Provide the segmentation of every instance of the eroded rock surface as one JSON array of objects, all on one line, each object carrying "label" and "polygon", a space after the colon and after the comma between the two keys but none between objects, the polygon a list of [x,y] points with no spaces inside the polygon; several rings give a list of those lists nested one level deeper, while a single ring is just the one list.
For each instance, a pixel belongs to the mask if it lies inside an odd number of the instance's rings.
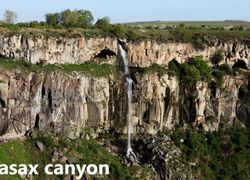
[{"label": "eroded rock surface", "polygon": [[[11,58],[22,59],[34,63],[48,63],[52,64],[57,63],[82,63],[88,61],[98,61],[101,57],[106,63],[113,64],[117,64],[116,57],[118,53],[117,42],[117,38],[102,38],[100,37],[90,38],[82,36],[70,37],[65,37],[61,36],[57,37],[50,37],[40,34],[34,35],[34,32],[29,35],[21,32],[14,34],[5,30],[0,35],[0,55]],[[129,53],[128,56],[130,66],[139,67],[147,67],[155,63],[165,66],[167,66],[170,61],[175,58],[178,62],[183,62],[192,57],[197,56],[202,56],[207,59],[210,59],[216,51],[220,50],[223,54],[223,62],[227,62],[228,64],[233,65],[239,60],[243,60],[249,68],[250,52],[250,46],[246,43],[237,41],[224,43],[219,41],[214,40],[208,43],[204,49],[205,50],[197,50],[189,43],[176,43],[172,42],[166,43],[160,43],[153,41],[145,40],[140,42],[126,42],[126,47]]]},{"label": "eroded rock surface", "polygon": [[[49,129],[55,132],[63,132],[67,134],[72,138],[79,136],[84,128],[90,128],[96,131],[102,129],[114,128],[122,132],[126,133],[126,102],[127,104],[124,82],[120,79],[115,79],[112,74],[108,77],[95,77],[77,73],[65,74],[59,72],[47,73],[23,73],[18,71],[6,72],[2,71],[0,75],[0,115],[1,119],[0,128],[1,135],[3,135],[7,138],[22,135],[30,129]],[[226,120],[230,125],[239,120],[249,127],[248,112],[249,114],[248,101],[248,81],[242,76],[226,76],[224,80],[224,89],[212,88],[210,83],[200,82],[195,86],[188,86],[180,82],[177,78],[166,75],[160,76],[156,73],[152,74],[144,74],[136,73],[132,75],[134,82],[133,86],[132,115],[132,120],[134,133],[141,134],[147,133],[154,134],[163,129],[173,129],[179,125],[191,124],[195,127],[203,129],[207,131],[216,131],[221,120]]]}]

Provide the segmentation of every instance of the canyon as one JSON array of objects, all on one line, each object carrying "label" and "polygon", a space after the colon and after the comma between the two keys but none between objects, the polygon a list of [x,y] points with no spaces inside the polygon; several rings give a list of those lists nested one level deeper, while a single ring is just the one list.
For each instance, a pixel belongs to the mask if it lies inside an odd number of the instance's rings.
[{"label": "canyon", "polygon": [[[231,123],[238,120],[249,127],[249,122],[247,118],[249,111],[246,107],[245,97],[248,93],[248,79],[242,75],[224,77],[224,88],[213,87],[209,82],[200,82],[195,86],[189,87],[179,81],[177,77],[169,76],[168,74],[160,75],[156,73],[148,74],[141,73],[137,68],[147,67],[155,63],[165,66],[173,59],[182,62],[193,56],[201,55],[209,59],[216,50],[220,49],[224,54],[224,61],[231,66],[239,60],[243,60],[246,66],[249,66],[250,47],[246,44],[234,42],[228,43],[217,42],[212,47],[207,46],[204,50],[200,51],[193,48],[191,44],[177,43],[160,44],[152,41],[142,42],[123,42],[128,54],[128,64],[135,69],[132,73],[133,87],[132,110],[133,108],[132,120],[135,133],[148,133],[153,134],[165,128],[172,129],[179,124],[191,123],[196,126],[200,124],[208,131],[214,131],[218,129],[218,125],[221,119],[226,119]],[[50,127],[57,131],[71,131],[68,127],[79,129],[90,127],[97,129],[114,127],[123,133],[126,125],[126,96],[122,78],[111,74],[107,77],[95,77],[81,73],[75,73],[67,74],[58,72],[46,73],[39,73],[31,72],[27,74],[15,70],[10,72],[2,71],[0,75],[1,120],[0,129],[1,134],[17,135],[25,133],[28,129],[37,127],[42,129]],[[20,59],[34,63],[82,63],[89,61],[119,65],[119,55],[116,39],[108,38],[62,38],[47,37],[38,35],[34,37],[20,34],[7,36],[7,33],[1,33],[0,38],[0,53],[2,57]],[[81,132],[73,131],[77,134]],[[209,119],[214,121],[206,121]]]},{"label": "canyon", "polygon": [[[3,136],[12,137],[25,134],[28,130],[33,128],[44,129],[51,129],[56,132],[75,133],[70,136],[79,136],[82,130],[87,127],[92,128],[96,131],[103,129],[114,128],[118,131],[126,133],[126,88],[124,87],[122,79],[118,80],[112,75],[108,77],[95,77],[79,73],[67,74],[59,72],[54,72],[49,74],[32,72],[27,74],[14,70],[10,72],[1,71],[0,76],[0,99],[1,109],[0,113],[1,117],[0,131]],[[188,87],[178,81],[177,77],[170,77],[167,74],[160,77],[157,73],[151,74],[142,74],[135,72],[132,76],[134,82],[133,89],[132,106],[133,112],[132,116],[133,132],[141,134],[145,133],[154,134],[163,129],[174,129],[177,125],[192,124],[198,128],[200,124],[207,131],[214,131],[218,130],[218,125],[222,119],[227,121],[228,124],[238,121],[249,127],[248,113],[249,113],[247,100],[249,95],[248,80],[243,76],[238,76],[234,77],[226,76],[223,89],[215,89],[209,83],[203,82],[199,82],[196,86]]]},{"label": "canyon", "polygon": [[[88,61],[92,61],[101,63],[105,63],[117,65],[118,64],[117,57],[118,54],[117,39],[109,37],[89,37],[78,34],[72,37],[62,36],[57,32],[45,34],[40,31],[36,31],[27,29],[24,31],[14,33],[9,30],[4,29],[0,35],[0,53],[2,56],[16,59],[21,59],[33,63],[41,63],[58,64],[75,63],[79,64]],[[249,40],[239,41],[237,39],[226,42],[223,42],[217,39],[210,39],[206,40],[206,45],[204,49],[198,50],[193,47],[191,43],[175,42],[157,42],[154,40],[147,39],[135,42],[123,40],[125,41],[128,57],[130,67],[147,67],[155,63],[164,66],[168,66],[168,64],[172,59],[176,59],[180,63],[184,62],[188,59],[195,56],[202,56],[206,59],[210,59],[215,52],[219,50],[223,53],[223,62],[227,63],[232,66],[234,64],[239,60],[243,60],[249,67],[250,51],[250,47]],[[97,61],[102,58],[101,62]]]},{"label": "canyon", "polygon": [[[218,131],[221,124],[228,126],[238,125],[249,128],[250,124],[249,118],[250,110],[250,81],[248,69],[250,65],[250,46],[247,41],[243,42],[236,41],[222,42],[218,40],[209,40],[203,50],[196,50],[191,43],[170,42],[166,43],[147,40],[135,42],[108,37],[88,37],[84,36],[70,37],[55,37],[37,33],[30,34],[26,32],[12,33],[5,29],[0,35],[0,57],[14,59],[28,62],[35,65],[55,64],[59,66],[63,64],[80,64],[88,62],[99,64],[109,64],[118,68],[118,72],[101,76],[97,76],[81,72],[64,72],[59,70],[50,72],[40,72],[24,71],[18,68],[9,70],[1,67],[0,78],[0,134],[1,140],[8,140],[26,135],[36,129],[65,135],[70,139],[76,139],[83,136],[87,128],[91,130],[93,137],[107,130],[112,130],[119,134],[127,134],[127,116],[128,108],[131,108],[132,138],[145,136],[143,143],[137,139],[133,140],[131,144],[136,143],[135,149],[138,153],[141,148],[146,149],[153,154],[149,160],[163,180],[167,176],[182,179],[192,179],[187,166],[183,168],[177,158],[168,159],[172,157],[181,157],[180,151],[167,136],[158,136],[158,132],[191,126],[196,131],[214,132]],[[243,72],[224,76],[222,86],[218,87],[213,79],[209,81],[200,81],[194,84],[185,83],[178,77],[167,73],[168,64],[174,59],[179,63],[183,63],[196,56],[202,56],[208,60],[219,50],[223,56],[221,64],[226,63],[231,67],[240,63],[244,68]],[[127,77],[119,66],[121,62],[121,56],[118,49],[118,43],[126,50],[132,88],[131,103],[128,107],[127,87],[125,82]],[[149,68],[156,63],[167,70],[163,74],[156,71],[145,73],[142,69]],[[148,156],[147,150],[138,155]],[[158,165],[163,161],[167,163],[162,166]],[[173,167],[164,167],[172,163]],[[167,158],[163,159],[162,152]],[[213,66],[210,60],[208,65]],[[166,175],[165,168],[169,171]],[[158,147],[156,151],[153,146]],[[154,134],[157,137],[151,138]],[[165,145],[169,148],[167,151]]]}]

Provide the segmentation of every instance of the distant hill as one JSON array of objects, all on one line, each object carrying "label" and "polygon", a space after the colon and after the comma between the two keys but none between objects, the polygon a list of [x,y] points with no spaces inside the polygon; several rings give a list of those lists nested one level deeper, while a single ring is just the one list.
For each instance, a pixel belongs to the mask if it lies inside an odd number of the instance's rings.
[{"label": "distant hill", "polygon": [[174,25],[184,24],[188,26],[214,26],[218,27],[225,26],[240,26],[250,28],[250,22],[246,21],[238,20],[226,20],[224,21],[153,21],[137,22],[133,22],[125,23],[126,25],[133,26],[153,26]]}]

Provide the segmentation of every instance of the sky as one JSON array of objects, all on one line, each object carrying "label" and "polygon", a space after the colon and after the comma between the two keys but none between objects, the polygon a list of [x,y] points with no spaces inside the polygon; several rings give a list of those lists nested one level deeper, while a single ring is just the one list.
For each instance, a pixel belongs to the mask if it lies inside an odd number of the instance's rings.
[{"label": "sky", "polygon": [[99,18],[107,16],[110,18],[112,23],[118,23],[140,21],[159,21],[157,20],[166,21],[189,21],[193,20],[196,21],[219,20],[245,20],[250,21],[250,0],[0,0],[0,19],[3,19],[3,14],[6,9],[9,9],[17,12],[18,16],[18,22],[26,22],[34,20],[43,21],[45,20],[44,16],[46,13],[59,12],[68,9],[74,10],[75,9],[83,9],[90,10],[93,14],[96,20]]}]

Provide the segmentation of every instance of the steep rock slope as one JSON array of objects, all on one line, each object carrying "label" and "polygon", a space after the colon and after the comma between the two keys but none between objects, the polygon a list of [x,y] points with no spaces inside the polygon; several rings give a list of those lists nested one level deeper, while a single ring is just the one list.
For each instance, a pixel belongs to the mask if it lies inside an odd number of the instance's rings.
[{"label": "steep rock slope", "polygon": [[[98,58],[105,59],[108,64],[117,64],[116,57],[118,53],[117,44],[117,39],[108,37],[100,37],[90,38],[79,35],[75,37],[70,37],[58,36],[60,37],[49,36],[30,30],[30,34],[21,31],[18,33],[12,33],[7,30],[2,30],[0,37],[0,55],[3,56],[12,58],[21,59],[34,63],[82,63],[88,61],[98,61]],[[189,43],[172,42],[166,43],[161,43],[150,40],[146,40],[138,42],[125,42],[129,53],[128,57],[130,66],[139,67],[146,67],[156,63],[167,66],[170,61],[175,58],[177,61],[182,62],[191,57],[202,55],[207,59],[211,58],[216,51],[220,50],[224,56],[224,61],[231,65],[235,63],[239,60],[243,60],[249,67],[250,53],[250,48],[249,43],[235,41],[224,43],[217,40],[212,40],[208,42],[204,50],[197,50]]]},{"label": "steep rock slope", "polygon": [[[48,73],[23,73],[19,71],[5,72],[4,70],[0,75],[0,115],[1,119],[0,130],[1,134],[6,138],[12,138],[18,135],[22,135],[32,128],[46,129],[50,129],[56,132],[64,132],[68,134],[72,137],[79,136],[81,132],[84,128],[91,128],[96,131],[104,129],[112,128],[125,133],[126,125],[126,99],[124,83],[120,80],[115,80],[113,76],[105,77],[93,77],[78,73],[66,74],[58,72]],[[160,76],[156,73],[152,74],[145,74],[135,73],[133,76],[134,83],[133,88],[134,92],[132,104],[133,113],[132,120],[134,127],[134,133],[149,133],[153,134],[165,128],[172,129],[178,125],[191,124],[195,127],[213,131],[217,130],[219,122],[222,120],[231,123],[241,120],[245,125],[249,126],[249,121],[247,118],[249,111],[247,98],[249,90],[247,80],[242,76],[233,77],[225,76],[225,82],[224,89],[218,89],[205,82],[200,82],[195,86],[189,87],[179,82],[176,78],[166,75]]]}]

